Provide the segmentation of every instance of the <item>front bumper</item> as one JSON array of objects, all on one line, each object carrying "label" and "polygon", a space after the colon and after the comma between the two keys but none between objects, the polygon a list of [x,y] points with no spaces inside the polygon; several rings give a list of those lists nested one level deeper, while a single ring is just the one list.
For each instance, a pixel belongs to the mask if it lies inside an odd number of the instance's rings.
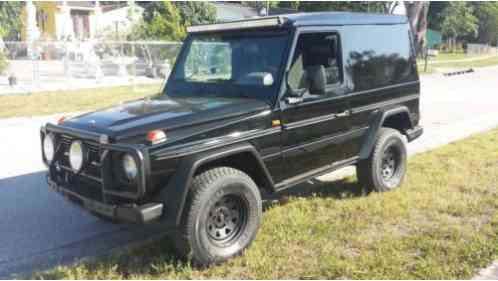
[{"label": "front bumper", "polygon": [[150,222],[160,218],[163,212],[163,203],[149,203],[142,205],[130,204],[122,206],[120,205],[111,205],[87,198],[64,187],[51,180],[49,176],[47,176],[47,182],[49,187],[71,201],[76,203],[85,209],[89,211],[117,221],[141,224]]}]

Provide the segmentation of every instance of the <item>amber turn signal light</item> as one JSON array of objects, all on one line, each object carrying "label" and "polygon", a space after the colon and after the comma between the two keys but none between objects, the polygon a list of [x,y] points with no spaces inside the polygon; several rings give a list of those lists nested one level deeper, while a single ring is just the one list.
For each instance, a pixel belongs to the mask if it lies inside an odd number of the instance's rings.
[{"label": "amber turn signal light", "polygon": [[147,134],[146,139],[152,144],[157,144],[166,141],[166,135],[164,131],[158,130],[155,130],[151,131]]},{"label": "amber turn signal light", "polygon": [[63,116],[59,118],[57,122],[58,125],[60,125],[65,121],[67,117],[65,116]]}]

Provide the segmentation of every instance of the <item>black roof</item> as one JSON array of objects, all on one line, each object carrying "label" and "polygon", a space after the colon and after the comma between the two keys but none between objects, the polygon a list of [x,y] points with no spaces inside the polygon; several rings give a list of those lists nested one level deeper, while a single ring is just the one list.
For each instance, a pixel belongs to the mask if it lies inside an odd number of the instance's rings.
[{"label": "black roof", "polygon": [[382,25],[405,24],[408,22],[406,16],[381,14],[344,12],[317,12],[313,13],[304,13],[284,14],[276,16],[257,17],[253,18],[227,22],[187,27],[188,33],[230,30],[270,27],[273,28],[278,26],[285,27],[313,26],[340,25]]},{"label": "black roof", "polygon": [[314,13],[300,13],[281,15],[283,17],[287,19],[295,26],[305,26],[328,25],[346,25],[379,24],[400,24],[407,23],[407,19],[406,16],[381,14],[367,13],[343,12],[316,12]]}]

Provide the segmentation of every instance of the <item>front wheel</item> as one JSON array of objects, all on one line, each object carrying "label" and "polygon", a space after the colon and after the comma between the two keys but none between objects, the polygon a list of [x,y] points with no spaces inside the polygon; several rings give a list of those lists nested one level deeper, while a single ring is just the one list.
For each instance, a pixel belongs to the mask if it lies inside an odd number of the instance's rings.
[{"label": "front wheel", "polygon": [[405,176],[407,168],[407,153],[406,144],[404,138],[398,131],[390,128],[380,128],[378,136],[375,145],[371,154],[367,159],[360,161],[357,165],[357,177],[361,184],[374,191],[381,192],[393,190],[401,185]]},{"label": "front wheel", "polygon": [[186,205],[180,232],[177,236],[175,245],[179,253],[185,257],[190,258],[199,266],[222,262],[242,253],[253,241],[259,228],[262,214],[262,206],[261,197],[257,186],[249,176],[238,170],[227,167],[221,167],[206,171],[194,178]]}]

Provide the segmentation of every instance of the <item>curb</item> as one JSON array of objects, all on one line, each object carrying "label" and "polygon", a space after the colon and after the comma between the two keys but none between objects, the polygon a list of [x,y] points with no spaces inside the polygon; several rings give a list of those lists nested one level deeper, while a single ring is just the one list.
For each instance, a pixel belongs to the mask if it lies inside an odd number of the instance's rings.
[{"label": "curb", "polygon": [[494,261],[493,263],[486,268],[481,269],[477,275],[471,279],[474,280],[498,280],[498,261]]}]

